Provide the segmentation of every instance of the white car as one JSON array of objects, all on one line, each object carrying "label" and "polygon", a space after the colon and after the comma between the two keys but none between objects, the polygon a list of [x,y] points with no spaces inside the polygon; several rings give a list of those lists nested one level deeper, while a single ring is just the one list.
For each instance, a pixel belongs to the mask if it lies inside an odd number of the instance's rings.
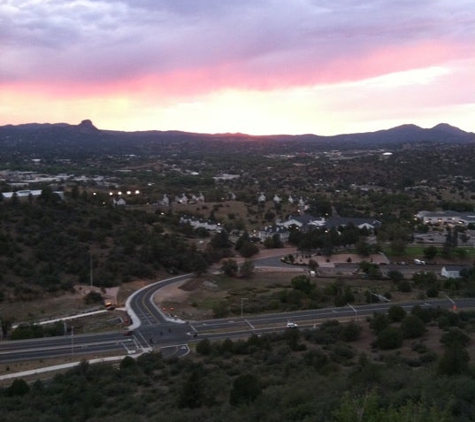
[{"label": "white car", "polygon": [[298,328],[298,325],[296,323],[292,322],[287,322],[287,323],[286,327],[289,328]]}]

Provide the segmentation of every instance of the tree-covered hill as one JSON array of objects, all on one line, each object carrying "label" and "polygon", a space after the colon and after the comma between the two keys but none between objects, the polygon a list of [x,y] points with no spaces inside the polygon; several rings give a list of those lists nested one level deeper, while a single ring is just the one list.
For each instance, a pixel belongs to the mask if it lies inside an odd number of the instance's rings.
[{"label": "tree-covered hill", "polygon": [[183,236],[170,231],[165,232],[157,214],[104,205],[101,198],[90,195],[85,191],[79,196],[68,196],[63,201],[47,187],[39,198],[25,201],[13,200],[0,203],[0,218],[2,222],[0,230],[0,290],[2,299],[21,300],[33,299],[45,292],[53,293],[60,290],[70,289],[74,283],[89,283],[91,272],[91,262],[95,286],[108,287],[117,285],[135,278],[154,278],[157,272],[162,269],[189,271],[206,268],[207,264],[199,253],[188,248]]}]

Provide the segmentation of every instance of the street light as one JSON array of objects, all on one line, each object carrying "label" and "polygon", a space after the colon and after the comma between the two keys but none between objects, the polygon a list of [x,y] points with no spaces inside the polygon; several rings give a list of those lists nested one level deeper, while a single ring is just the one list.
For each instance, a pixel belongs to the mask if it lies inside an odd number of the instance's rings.
[{"label": "street light", "polygon": [[444,294],[445,297],[451,302],[453,306],[452,307],[453,311],[456,311],[457,309],[457,307],[455,301],[451,299],[448,295]]},{"label": "street light", "polygon": [[356,322],[358,318],[357,309],[353,307],[350,303],[347,303],[348,306],[352,309],[355,314],[355,320]]}]

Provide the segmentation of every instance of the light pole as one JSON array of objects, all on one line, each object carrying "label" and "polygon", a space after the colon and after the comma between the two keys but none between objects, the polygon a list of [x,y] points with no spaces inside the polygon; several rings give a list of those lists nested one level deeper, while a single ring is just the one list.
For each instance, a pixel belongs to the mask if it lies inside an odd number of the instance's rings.
[{"label": "light pole", "polygon": [[244,300],[249,300],[246,298],[241,298],[241,318],[243,318],[244,302]]},{"label": "light pole", "polygon": [[355,314],[355,320],[356,322],[358,318],[357,309],[353,307],[350,303],[347,303],[348,306],[352,309]]},{"label": "light pole", "polygon": [[74,326],[71,326],[71,355],[74,356]]},{"label": "light pole", "polygon": [[457,309],[457,307],[455,301],[451,299],[448,295],[444,294],[445,297],[451,302],[453,306],[452,307],[453,311],[456,311]]}]

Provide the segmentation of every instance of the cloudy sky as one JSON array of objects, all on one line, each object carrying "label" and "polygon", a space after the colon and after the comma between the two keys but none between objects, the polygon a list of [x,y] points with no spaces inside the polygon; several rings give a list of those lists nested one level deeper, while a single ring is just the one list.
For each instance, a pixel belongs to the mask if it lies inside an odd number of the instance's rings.
[{"label": "cloudy sky", "polygon": [[444,122],[475,132],[475,0],[0,0],[0,125],[33,122],[65,122],[75,124],[90,118],[100,129],[137,130],[182,130],[200,132],[240,132],[252,134],[311,133],[324,135],[384,129],[405,123],[429,127]]}]

